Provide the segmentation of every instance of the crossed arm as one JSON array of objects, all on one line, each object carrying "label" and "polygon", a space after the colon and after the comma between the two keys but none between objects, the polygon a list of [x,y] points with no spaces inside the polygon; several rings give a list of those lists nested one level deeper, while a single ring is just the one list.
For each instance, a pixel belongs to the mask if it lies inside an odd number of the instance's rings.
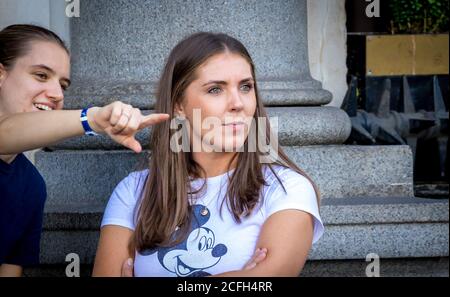
[{"label": "crossed arm", "polygon": [[266,247],[268,252],[266,258],[252,269],[226,272],[215,276],[230,277],[258,277],[279,276],[294,277],[299,275],[305,263],[312,244],[314,223],[313,218],[310,214],[297,210],[283,210],[273,214],[267,219],[262,228],[257,244],[257,248]]},{"label": "crossed arm", "polygon": [[[263,248],[268,249],[264,259],[256,265],[246,266],[241,270],[226,272],[214,276],[232,276],[239,277],[244,276],[253,277],[276,276],[298,276],[303,267],[312,244],[313,232],[313,217],[309,214],[305,212],[297,210],[282,210],[271,215],[266,221],[262,227],[256,248]],[[94,265],[93,276],[121,276],[123,268],[123,264],[130,256],[128,252],[128,243],[132,235],[132,231],[124,227],[109,225],[102,227],[98,248]]]},{"label": "crossed arm", "polygon": [[0,265],[0,277],[18,277],[22,276],[22,267],[17,265],[7,264],[4,264]]}]

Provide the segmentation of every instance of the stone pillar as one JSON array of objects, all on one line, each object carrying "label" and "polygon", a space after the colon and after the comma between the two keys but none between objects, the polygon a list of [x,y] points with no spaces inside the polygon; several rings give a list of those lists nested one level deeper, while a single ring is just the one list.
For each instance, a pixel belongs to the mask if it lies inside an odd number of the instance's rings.
[{"label": "stone pillar", "polygon": [[[148,0],[142,1],[99,0],[95,1],[81,1],[80,18],[73,19],[72,26],[73,58],[73,79],[84,83],[99,80],[112,83],[137,83],[138,85],[157,82],[165,61],[170,51],[182,38],[196,31],[224,32],[237,38],[246,45],[256,64],[257,75],[265,102],[271,105],[318,105],[328,103],[331,99],[331,94],[321,88],[321,84],[311,78],[308,65],[306,17],[306,1],[289,0],[279,1],[260,1],[256,0],[244,1],[156,1]],[[139,102],[144,107],[148,107],[148,102]]]},{"label": "stone pillar", "polygon": [[[269,109],[269,115],[280,115],[280,133],[284,135],[282,144],[338,144],[344,142],[350,132],[350,122],[345,112],[333,107],[319,107],[332,101],[331,93],[323,89],[320,83],[312,78],[309,71],[307,39],[307,16],[306,1],[291,0],[275,1],[264,0],[236,1],[149,1],[96,0],[98,1],[81,1],[80,17],[72,19],[71,27],[72,57],[72,79],[74,83],[67,95],[66,108],[78,108],[88,105],[102,105],[108,103],[114,97],[130,103],[144,110],[153,108],[155,84],[158,80],[165,61],[171,49],[184,37],[194,32],[203,31],[224,32],[241,40],[248,49],[255,63],[257,79],[262,100]],[[97,146],[98,139],[79,145],[91,147]],[[71,146],[76,145],[72,140]]]},{"label": "stone pillar", "polygon": [[308,16],[307,20],[308,24],[308,43],[310,68],[312,77],[322,82],[323,88],[329,91],[333,94],[333,99],[328,105],[340,107],[348,88],[346,80],[347,70],[346,60],[347,56],[347,40],[346,19],[345,0],[307,0]]}]

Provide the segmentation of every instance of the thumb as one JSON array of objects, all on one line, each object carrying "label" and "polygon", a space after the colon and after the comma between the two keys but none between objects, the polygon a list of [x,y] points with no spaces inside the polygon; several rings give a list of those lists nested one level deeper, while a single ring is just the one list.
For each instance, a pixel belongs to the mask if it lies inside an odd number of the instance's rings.
[{"label": "thumb", "polygon": [[111,127],[107,128],[105,131],[111,139],[120,144],[132,150],[137,153],[139,153],[143,150],[139,142],[134,138],[135,134],[134,132],[133,135],[129,136],[122,135],[113,133]]},{"label": "thumb", "polygon": [[123,277],[133,277],[133,259],[129,258],[123,263],[121,273],[122,278]]},{"label": "thumb", "polygon": [[122,143],[123,146],[127,147],[137,153],[139,153],[142,151],[142,147],[138,141],[133,137],[135,136],[131,136],[131,137],[126,138]]}]

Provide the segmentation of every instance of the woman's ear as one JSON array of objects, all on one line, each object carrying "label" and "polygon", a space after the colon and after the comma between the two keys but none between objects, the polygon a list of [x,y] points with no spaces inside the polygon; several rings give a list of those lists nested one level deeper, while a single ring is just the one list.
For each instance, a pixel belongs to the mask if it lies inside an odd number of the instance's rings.
[{"label": "woman's ear", "polygon": [[180,116],[185,116],[184,110],[182,104],[180,103],[175,103],[174,111],[175,115]]},{"label": "woman's ear", "polygon": [[1,88],[2,84],[6,77],[6,70],[3,64],[0,63],[0,86]]}]

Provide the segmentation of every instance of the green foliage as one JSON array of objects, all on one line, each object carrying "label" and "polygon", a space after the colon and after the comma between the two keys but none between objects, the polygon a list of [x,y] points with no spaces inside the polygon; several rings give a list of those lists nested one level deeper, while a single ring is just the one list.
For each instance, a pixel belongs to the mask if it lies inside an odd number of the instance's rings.
[{"label": "green foliage", "polygon": [[448,32],[449,12],[449,0],[389,0],[391,12],[392,12],[391,29],[392,34],[403,33],[417,34],[424,33],[443,33]]}]

